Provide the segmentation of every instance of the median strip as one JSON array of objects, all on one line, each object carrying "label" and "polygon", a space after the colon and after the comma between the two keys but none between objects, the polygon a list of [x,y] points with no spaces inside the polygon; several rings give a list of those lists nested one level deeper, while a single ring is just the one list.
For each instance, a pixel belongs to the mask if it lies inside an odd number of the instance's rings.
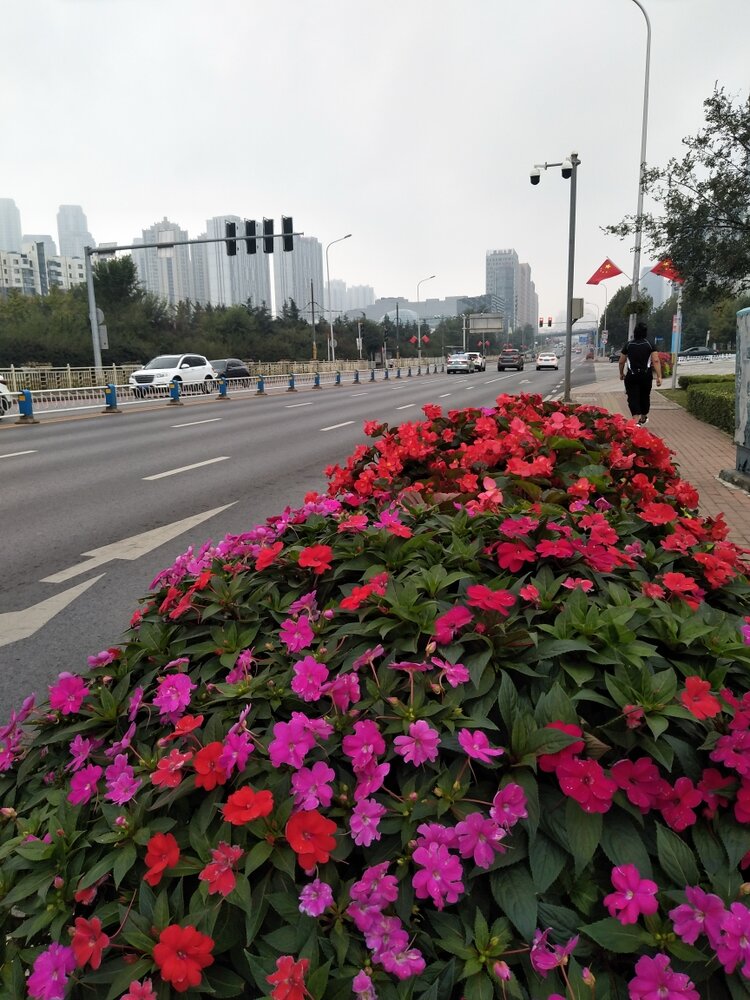
[{"label": "median strip", "polygon": [[228,460],[229,456],[221,456],[212,459],[171,470],[162,472],[154,475],[143,477],[143,481],[152,481],[157,480],[181,473],[213,464],[221,461]]}]

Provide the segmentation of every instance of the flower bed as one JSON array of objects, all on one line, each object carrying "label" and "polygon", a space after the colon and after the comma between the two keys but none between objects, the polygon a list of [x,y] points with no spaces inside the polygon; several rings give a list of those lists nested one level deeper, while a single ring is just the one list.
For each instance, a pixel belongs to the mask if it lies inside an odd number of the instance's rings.
[{"label": "flower bed", "polygon": [[379,1000],[514,997],[745,997],[750,968],[750,918],[742,869],[750,847],[750,664],[747,567],[721,521],[699,518],[695,491],[679,477],[661,440],[623,418],[523,397],[499,397],[497,408],[451,412],[425,407],[427,420],[392,430],[372,425],[373,446],[359,448],[344,469],[331,468],[331,496],[315,496],[248,532],[183,557],[157,578],[123,645],[92,655],[87,675],[62,674],[39,709],[29,701],[0,733],[0,959],[8,997],[165,999],[174,995]]}]

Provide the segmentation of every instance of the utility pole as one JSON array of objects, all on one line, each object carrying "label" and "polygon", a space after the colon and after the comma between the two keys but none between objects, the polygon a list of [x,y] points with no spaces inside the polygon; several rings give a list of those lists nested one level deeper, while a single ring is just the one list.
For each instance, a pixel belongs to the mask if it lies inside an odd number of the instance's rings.
[{"label": "utility pole", "polygon": [[311,294],[312,331],[312,360],[313,362],[317,361],[317,348],[316,339],[315,316],[315,307],[314,296],[313,281],[312,278],[310,282]]}]

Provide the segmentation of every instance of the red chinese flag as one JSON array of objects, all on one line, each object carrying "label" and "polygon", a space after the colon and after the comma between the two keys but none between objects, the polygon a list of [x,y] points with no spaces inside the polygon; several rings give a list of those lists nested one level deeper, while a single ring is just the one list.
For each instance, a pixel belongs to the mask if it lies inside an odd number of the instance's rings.
[{"label": "red chinese flag", "polygon": [[593,285],[597,285],[603,280],[623,273],[608,257],[586,283]]},{"label": "red chinese flag", "polygon": [[416,336],[412,336],[409,341],[409,342],[413,344],[417,343],[417,338]]},{"label": "red chinese flag", "polygon": [[684,280],[680,275],[670,258],[665,258],[657,263],[651,270],[654,273],[667,279],[672,282],[683,284]]}]

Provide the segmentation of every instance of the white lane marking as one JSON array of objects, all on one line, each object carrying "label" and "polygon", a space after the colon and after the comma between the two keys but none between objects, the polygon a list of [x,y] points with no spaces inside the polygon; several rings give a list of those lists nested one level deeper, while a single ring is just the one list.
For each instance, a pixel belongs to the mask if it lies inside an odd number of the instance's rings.
[{"label": "white lane marking", "polygon": [[532,381],[529,379],[523,379],[520,384],[528,384]]},{"label": "white lane marking", "polygon": [[489,380],[488,381],[489,383],[493,383],[497,381],[507,380],[507,379],[515,377],[512,375],[503,375]]},{"label": "white lane marking", "polygon": [[473,385],[468,385],[464,386],[464,389],[472,389],[476,386],[472,384]]},{"label": "white lane marking", "polygon": [[308,406],[313,405],[313,401],[305,402],[294,404],[285,404],[285,408],[295,408]]},{"label": "white lane marking", "polygon": [[0,614],[0,647],[28,638],[34,634],[56,615],[74,601],[77,597],[102,578],[105,574],[100,575],[77,585],[68,590],[42,601],[35,605],[20,611]]},{"label": "white lane marking", "polygon": [[441,394],[438,398],[445,398],[450,396],[452,394],[450,393],[443,393],[445,394]]},{"label": "white lane marking", "polygon": [[321,432],[333,430],[353,424],[354,422],[352,419],[351,421],[347,421],[333,425],[331,425],[321,428]]},{"label": "white lane marking", "polygon": [[9,453],[2,455],[0,455],[0,459],[4,459],[26,455],[37,453],[37,450],[28,450],[14,453]]},{"label": "white lane marking", "polygon": [[349,393],[350,397],[354,397],[361,396],[368,394],[367,391],[363,391],[365,392]]},{"label": "white lane marking", "polygon": [[413,407],[417,404],[414,403],[409,403],[411,404],[406,404],[396,407],[397,410],[402,410]]},{"label": "white lane marking", "polygon": [[189,471],[229,459],[229,456],[220,456],[205,461],[166,471],[146,477],[142,477],[144,481],[154,481],[174,475]]},{"label": "white lane marking", "polygon": [[83,553],[87,560],[43,579],[43,583],[60,583],[112,560],[134,560],[218,514],[228,509],[238,501],[230,503],[172,523],[164,525]]},{"label": "white lane marking", "polygon": [[176,425],[170,425],[174,428],[180,428],[187,427],[213,422],[219,421],[223,418],[216,417],[197,421],[193,421]]}]

